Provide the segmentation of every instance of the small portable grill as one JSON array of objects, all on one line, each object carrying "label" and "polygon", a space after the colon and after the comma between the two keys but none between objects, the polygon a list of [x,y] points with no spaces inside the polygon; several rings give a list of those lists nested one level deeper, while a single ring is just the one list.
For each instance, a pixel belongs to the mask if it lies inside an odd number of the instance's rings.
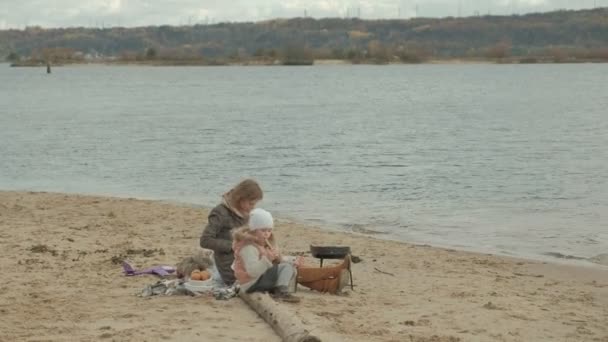
[{"label": "small portable grill", "polygon": [[[349,246],[316,246],[310,245],[310,251],[313,257],[320,259],[320,267],[323,267],[323,259],[343,259],[347,256],[351,254],[351,250]],[[350,284],[351,290],[354,290],[353,278],[351,268],[352,261],[348,268]]]},{"label": "small portable grill", "polygon": [[310,245],[310,250],[313,257],[320,259],[320,267],[323,267],[323,259],[343,259],[350,254],[350,247],[346,246],[314,246]]}]

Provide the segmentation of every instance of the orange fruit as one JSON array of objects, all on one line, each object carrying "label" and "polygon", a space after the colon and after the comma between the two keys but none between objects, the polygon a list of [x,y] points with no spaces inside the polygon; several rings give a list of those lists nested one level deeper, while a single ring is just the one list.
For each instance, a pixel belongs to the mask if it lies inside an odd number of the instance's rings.
[{"label": "orange fruit", "polygon": [[209,272],[205,270],[206,271],[201,271],[199,274],[199,275],[201,279],[199,280],[207,280],[211,278],[211,276]]},{"label": "orange fruit", "polygon": [[190,278],[193,280],[203,280],[202,277],[202,275],[200,271],[194,271],[190,274]]}]

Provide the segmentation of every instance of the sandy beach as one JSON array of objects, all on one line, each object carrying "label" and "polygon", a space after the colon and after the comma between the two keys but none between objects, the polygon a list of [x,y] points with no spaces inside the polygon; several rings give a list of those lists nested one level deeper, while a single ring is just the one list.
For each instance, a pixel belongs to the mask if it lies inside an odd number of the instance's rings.
[{"label": "sandy beach", "polygon": [[[157,281],[153,276],[124,277],[120,266],[111,261],[126,257],[138,268],[157,265],[174,265],[182,258],[198,250],[198,239],[206,221],[207,210],[186,205],[144,200],[28,192],[0,192],[0,265],[3,272],[0,293],[0,340],[5,341],[280,341],[272,329],[238,297],[223,302],[207,296],[197,297],[177,296],[142,298],[135,296],[146,285]],[[329,231],[278,219],[275,231],[285,254],[304,255],[308,264],[318,264],[308,253],[309,245],[348,245],[362,261],[353,265],[355,290],[341,297],[312,293],[300,287],[297,294],[303,299],[300,304],[284,304],[309,327],[327,340],[444,342],[465,341],[608,341],[608,268],[561,265],[381,240],[370,236]]]}]

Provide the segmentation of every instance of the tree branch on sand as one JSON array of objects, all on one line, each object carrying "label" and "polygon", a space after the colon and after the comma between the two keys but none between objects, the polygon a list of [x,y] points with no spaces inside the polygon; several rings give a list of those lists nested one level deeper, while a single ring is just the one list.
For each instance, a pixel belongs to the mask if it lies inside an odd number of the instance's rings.
[{"label": "tree branch on sand", "polygon": [[247,294],[242,291],[239,296],[269,324],[282,339],[285,342],[321,342],[320,338],[313,335],[295,315],[290,312],[283,306],[272,299],[268,294],[260,293],[255,293]]}]

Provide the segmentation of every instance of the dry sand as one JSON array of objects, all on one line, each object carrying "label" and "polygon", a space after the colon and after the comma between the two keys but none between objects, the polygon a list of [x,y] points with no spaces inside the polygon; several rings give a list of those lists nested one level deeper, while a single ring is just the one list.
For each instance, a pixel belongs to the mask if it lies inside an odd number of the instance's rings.
[{"label": "dry sand", "polygon": [[[280,340],[265,323],[238,298],[222,302],[209,297],[154,297],[146,299],[135,296],[144,286],[156,282],[153,276],[124,277],[112,258],[126,254],[137,268],[163,264],[172,265],[198,248],[198,239],[206,220],[206,210],[189,206],[152,201],[44,193],[0,192],[0,262],[2,273],[0,288],[0,340],[5,341],[261,341],[270,342]],[[308,255],[307,263],[317,263],[307,252],[310,244],[349,245],[362,262],[353,266],[355,290],[344,297],[312,293],[300,287],[298,294],[304,300],[299,304],[283,304],[328,341],[339,338],[346,341],[608,341],[608,269],[575,267],[380,240],[366,236],[327,231],[278,219],[275,230],[285,253]]]}]

